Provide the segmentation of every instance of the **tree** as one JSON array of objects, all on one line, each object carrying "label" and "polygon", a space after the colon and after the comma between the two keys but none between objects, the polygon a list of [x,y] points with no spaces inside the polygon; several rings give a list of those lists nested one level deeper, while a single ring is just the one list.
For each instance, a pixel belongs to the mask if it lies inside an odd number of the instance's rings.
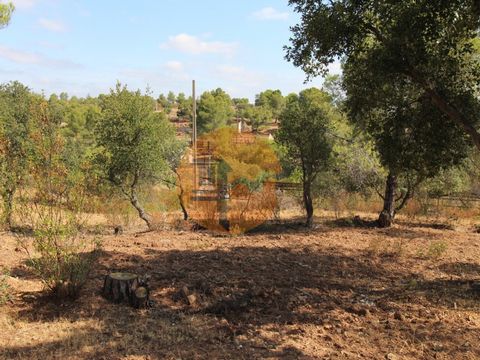
[{"label": "tree", "polygon": [[246,110],[245,115],[250,121],[250,123],[254,132],[258,131],[259,127],[267,123],[273,116],[271,111],[269,107],[264,105],[258,106],[251,107]]},{"label": "tree", "polygon": [[198,122],[199,132],[202,133],[212,131],[227,125],[234,113],[230,96],[220,88],[212,91],[207,91],[202,94],[198,106]]},{"label": "tree", "polygon": [[480,21],[480,1],[466,0],[443,1],[415,0],[398,1],[390,0],[377,1],[373,0],[354,1],[344,0],[325,2],[313,0],[290,0],[289,2],[301,16],[301,22],[292,28],[292,45],[286,48],[286,58],[304,70],[309,77],[326,73],[328,65],[341,57],[347,66],[350,63],[362,64],[370,75],[367,80],[372,81],[379,78],[386,84],[392,81],[409,81],[435,107],[468,135],[480,151],[480,134],[477,128],[479,121],[480,100],[478,96],[480,74],[479,57],[475,55],[474,39],[478,36],[478,29]]},{"label": "tree", "polygon": [[[397,77],[391,77],[388,83],[381,77],[375,77],[369,71],[373,70],[359,62],[351,60],[344,68],[344,86],[347,91],[348,97],[345,103],[351,120],[369,136],[374,142],[382,164],[388,172],[385,189],[383,209],[379,217],[379,225],[383,227],[391,225],[397,212],[401,210],[413,196],[416,189],[422,182],[435,176],[441,171],[460,163],[468,155],[468,142],[466,136],[454,122],[437,108],[424,93],[407,81]],[[399,192],[399,182],[403,183],[404,189]]]},{"label": "tree", "polygon": [[247,112],[250,110],[252,106],[247,98],[233,98],[232,101],[234,105],[235,109],[235,117],[243,119],[244,118],[248,118]]},{"label": "tree", "polygon": [[164,112],[167,116],[169,115],[172,109],[171,105],[167,98],[166,98],[164,94],[160,94],[158,99],[157,100],[157,101],[161,106]]},{"label": "tree", "polygon": [[269,108],[272,113],[274,119],[278,119],[280,115],[285,107],[285,99],[282,95],[281,90],[271,90],[269,89],[257,95],[256,94],[255,103],[256,106],[264,106]]},{"label": "tree", "polygon": [[169,91],[167,95],[167,100],[172,107],[174,105],[176,101],[176,97],[174,93],[171,91]]},{"label": "tree", "polygon": [[28,162],[30,147],[30,134],[32,95],[30,89],[18,82],[11,82],[11,83],[0,85],[0,191],[3,201],[3,221],[10,229],[12,226],[12,219],[14,200],[15,194],[17,190],[25,181],[28,171]]},{"label": "tree", "polygon": [[193,102],[191,97],[186,98],[185,94],[183,93],[179,93],[176,101],[178,105],[178,116],[181,118],[186,118],[192,121]]},{"label": "tree", "polygon": [[0,3],[0,29],[8,25],[12,14],[14,10],[15,9],[13,4],[11,3]]},{"label": "tree", "polygon": [[175,137],[175,131],[168,121],[163,113],[154,113],[151,98],[140,93],[140,91],[132,92],[118,83],[115,89],[111,90],[110,94],[103,97],[101,102],[102,116],[96,127],[96,136],[99,147],[98,162],[102,167],[106,177],[128,200],[137,211],[141,219],[145,221],[149,229],[153,226],[151,219],[142,205],[138,196],[139,190],[142,186],[152,185],[162,180],[162,177],[170,172],[169,164],[173,163],[172,156],[177,156],[179,143]]},{"label": "tree", "polygon": [[61,130],[61,134],[65,141],[65,149],[64,153],[65,159],[71,167],[79,166],[89,155],[95,145],[94,136],[94,126],[100,114],[100,109],[96,101],[83,99],[79,99],[75,97],[68,99],[67,93],[62,93],[59,98],[56,96],[51,96],[48,102],[50,115],[53,120]]},{"label": "tree", "polygon": [[280,118],[280,127],[275,140],[285,148],[286,153],[291,163],[296,165],[300,170],[303,189],[303,199],[307,216],[306,225],[310,227],[313,223],[313,203],[311,186],[319,172],[327,168],[332,155],[332,139],[329,135],[332,119],[336,115],[327,93],[314,88],[302,91],[298,96],[289,96],[285,109]]}]

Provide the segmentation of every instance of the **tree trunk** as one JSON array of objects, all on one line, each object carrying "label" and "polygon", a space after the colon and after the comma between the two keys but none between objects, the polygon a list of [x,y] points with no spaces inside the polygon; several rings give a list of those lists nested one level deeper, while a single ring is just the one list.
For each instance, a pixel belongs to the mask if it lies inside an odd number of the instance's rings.
[{"label": "tree trunk", "polygon": [[183,218],[185,221],[189,219],[188,213],[182,199],[181,194],[179,197],[180,206],[183,214]]},{"label": "tree trunk", "polygon": [[309,181],[305,180],[304,179],[303,188],[303,199],[307,217],[306,220],[306,226],[310,228],[313,224],[313,213],[314,213],[312,197],[311,192],[311,185]]},{"label": "tree trunk", "polygon": [[152,230],[153,228],[150,216],[149,216],[139,202],[136,194],[132,194],[131,198],[130,196],[130,201],[137,211],[141,219],[144,220],[147,225],[149,230]]},{"label": "tree trunk", "polygon": [[148,286],[140,281],[138,276],[134,274],[117,272],[118,273],[112,273],[105,276],[102,293],[105,298],[116,303],[120,303],[125,302],[136,308],[143,308],[148,306],[149,302],[149,291]]},{"label": "tree trunk", "polygon": [[391,226],[394,220],[396,210],[395,209],[395,194],[397,186],[397,180],[396,176],[390,172],[387,177],[386,184],[383,209],[379,216],[378,225],[383,228]]},{"label": "tree trunk", "polygon": [[178,196],[179,202],[183,215],[183,217],[185,221],[189,219],[188,213],[183,200],[184,190],[180,183],[179,189],[180,187],[180,193]]}]

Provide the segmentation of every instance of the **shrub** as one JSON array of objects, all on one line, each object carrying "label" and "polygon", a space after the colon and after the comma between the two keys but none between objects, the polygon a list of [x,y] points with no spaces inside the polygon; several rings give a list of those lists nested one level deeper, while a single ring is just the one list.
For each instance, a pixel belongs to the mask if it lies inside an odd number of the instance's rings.
[{"label": "shrub", "polygon": [[30,160],[30,187],[23,190],[22,213],[22,218],[28,221],[33,231],[33,252],[27,241],[23,241],[23,246],[29,256],[28,266],[38,275],[45,285],[49,289],[59,298],[76,298],[86,279],[99,252],[100,244],[96,239],[81,237],[79,232],[86,219],[85,210],[91,197],[88,191],[88,181],[93,175],[89,172],[90,168],[81,164],[77,167],[71,165],[64,159],[65,143],[59,132],[59,128],[51,118],[49,108],[45,103],[41,102],[36,110],[38,111],[32,138],[33,150]]},{"label": "shrub", "polygon": [[97,258],[100,248],[100,242],[95,239],[86,240],[82,239],[78,236],[78,224],[74,221],[70,221],[64,224],[57,221],[53,218],[48,218],[36,224],[33,237],[33,246],[37,256],[31,256],[27,264],[41,279],[47,288],[53,292],[59,298],[75,298],[79,295],[79,291],[86,281],[93,264]]},{"label": "shrub", "polygon": [[419,249],[417,253],[418,256],[424,258],[432,259],[436,260],[440,258],[445,254],[448,249],[448,245],[445,242],[441,241],[436,241],[438,242],[433,242],[426,248]]}]

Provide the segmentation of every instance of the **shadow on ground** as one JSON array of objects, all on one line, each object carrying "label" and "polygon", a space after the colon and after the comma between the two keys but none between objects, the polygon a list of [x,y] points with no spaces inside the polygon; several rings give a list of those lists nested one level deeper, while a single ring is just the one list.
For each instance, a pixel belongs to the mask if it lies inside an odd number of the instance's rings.
[{"label": "shadow on ground", "polygon": [[[74,341],[85,346],[78,347],[76,357],[83,358],[113,359],[128,355],[147,356],[154,359],[169,358],[310,358],[300,348],[284,342],[286,335],[274,337],[266,336],[259,329],[269,329],[280,334],[285,330],[303,329],[305,325],[326,329],[341,329],[332,335],[321,335],[317,341],[326,343],[339,353],[342,348],[348,348],[349,340],[342,335],[351,323],[363,327],[362,334],[377,336],[382,333],[384,342],[396,337],[407,339],[414,344],[441,341],[445,346],[445,356],[461,357],[469,351],[480,356],[479,350],[471,347],[462,348],[466,338],[478,338],[478,329],[459,329],[440,322],[436,313],[432,313],[430,309],[455,306],[467,309],[479,309],[480,297],[467,282],[440,279],[428,280],[416,273],[407,265],[399,266],[395,258],[375,257],[369,253],[357,250],[347,255],[338,253],[338,248],[322,248],[300,247],[294,250],[280,245],[278,247],[242,246],[219,250],[160,250],[143,246],[141,255],[115,251],[104,252],[79,301],[61,306],[41,297],[25,301],[18,313],[19,320],[30,322],[54,322],[65,319],[71,322],[95,321],[96,326],[41,345],[46,354],[59,354]],[[150,275],[154,307],[148,310],[137,311],[124,306],[107,303],[99,294],[104,274],[112,271],[122,271]],[[6,358],[20,357],[33,358],[38,355],[39,345],[3,349]],[[480,271],[479,264],[444,264],[440,269],[445,272],[474,273]],[[85,353],[83,348],[97,344],[100,350],[94,354]],[[391,322],[392,313],[401,312],[401,322]],[[423,338],[417,336],[420,326],[429,333]],[[185,290],[196,297],[192,303],[185,297]],[[365,356],[372,356],[360,346],[357,351]],[[410,238],[410,233],[401,235]]]}]

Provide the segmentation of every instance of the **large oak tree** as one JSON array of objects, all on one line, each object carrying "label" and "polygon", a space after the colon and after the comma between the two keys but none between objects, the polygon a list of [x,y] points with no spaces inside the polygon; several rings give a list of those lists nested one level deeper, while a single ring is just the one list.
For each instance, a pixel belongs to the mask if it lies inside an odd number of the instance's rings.
[{"label": "large oak tree", "polygon": [[392,77],[409,81],[440,111],[454,123],[469,135],[476,147],[480,150],[480,133],[478,129],[480,117],[480,100],[478,96],[480,77],[479,57],[475,55],[473,43],[478,34],[480,19],[480,1],[476,0],[354,0],[334,0],[328,1],[306,0],[290,0],[289,2],[301,16],[301,22],[292,28],[291,44],[287,49],[287,59],[300,67],[310,76],[326,73],[328,65],[341,58],[347,64],[352,61],[361,62],[370,69],[369,73],[389,83]]}]

